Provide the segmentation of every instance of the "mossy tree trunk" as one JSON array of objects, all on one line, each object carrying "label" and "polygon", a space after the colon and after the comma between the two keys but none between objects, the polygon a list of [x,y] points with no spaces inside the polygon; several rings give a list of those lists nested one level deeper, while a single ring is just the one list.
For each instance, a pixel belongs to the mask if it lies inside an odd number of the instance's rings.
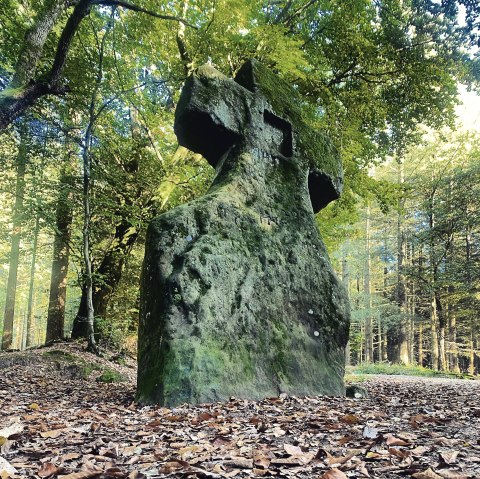
[{"label": "mossy tree trunk", "polygon": [[46,342],[64,339],[65,310],[67,286],[67,278],[69,262],[71,229],[73,217],[73,206],[72,202],[73,190],[73,177],[68,170],[70,165],[65,165],[62,170],[60,181],[60,194],[57,201],[56,214],[56,224],[53,248],[53,253],[47,322]]}]

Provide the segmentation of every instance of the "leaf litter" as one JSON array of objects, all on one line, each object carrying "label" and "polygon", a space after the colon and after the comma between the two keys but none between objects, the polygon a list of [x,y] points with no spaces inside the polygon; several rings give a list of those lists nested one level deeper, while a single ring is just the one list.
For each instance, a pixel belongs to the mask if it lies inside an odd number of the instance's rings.
[{"label": "leaf litter", "polygon": [[[369,396],[365,398],[297,397],[284,395],[255,402],[232,397],[229,402],[171,408],[139,406],[134,401],[134,368],[118,367],[129,381],[107,384],[88,378],[65,376],[64,371],[40,361],[43,349],[28,353],[39,356],[39,360],[3,365],[1,359],[10,353],[0,354],[0,478],[127,479],[186,478],[308,478],[325,479],[410,477],[420,479],[457,479],[480,478],[480,381],[388,376],[373,376],[362,383]],[[64,345],[71,353],[84,359],[89,355],[74,346]]]}]

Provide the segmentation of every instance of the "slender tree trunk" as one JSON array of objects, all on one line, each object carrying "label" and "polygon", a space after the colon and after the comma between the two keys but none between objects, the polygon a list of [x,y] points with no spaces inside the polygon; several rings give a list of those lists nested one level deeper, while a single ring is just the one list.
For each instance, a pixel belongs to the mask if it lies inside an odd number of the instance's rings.
[{"label": "slender tree trunk", "polygon": [[[178,26],[176,38],[177,45],[181,60],[183,65],[185,76],[187,76],[191,73],[192,65],[192,60],[188,51],[186,42],[185,37],[185,24],[179,22]],[[184,0],[181,5],[181,18],[185,19],[188,10],[189,4],[189,0]]]},{"label": "slender tree trunk", "polygon": [[27,157],[26,132],[21,131],[21,135],[17,159],[17,176],[15,194],[15,200],[13,212],[13,228],[11,240],[11,244],[9,270],[6,289],[6,297],[3,327],[2,350],[6,350],[12,348],[15,312],[15,305],[19,259],[19,254],[21,235],[21,227],[23,216],[23,210],[25,186],[25,176]]},{"label": "slender tree trunk", "polygon": [[434,229],[436,225],[435,208],[435,198],[436,190],[433,189],[430,196],[429,203],[429,216],[430,250],[429,254],[430,258],[430,321],[431,357],[431,365],[433,370],[439,370],[440,366],[439,332],[439,316],[437,296],[438,281],[438,271],[437,260],[435,254],[435,248]]},{"label": "slender tree trunk", "polygon": [[448,368],[446,349],[446,325],[445,314],[441,300],[440,293],[436,290],[435,299],[437,303],[438,321],[438,333],[439,347],[438,345],[439,353],[439,364],[440,370],[446,371]]},{"label": "slender tree trunk", "polygon": [[[410,362],[408,342],[408,325],[407,294],[406,281],[404,271],[405,267],[407,242],[403,225],[403,217],[405,206],[405,198],[403,193],[398,202],[397,221],[397,302],[401,315],[401,320],[396,332],[395,358],[392,359],[408,365]],[[403,162],[399,162],[398,182],[401,188],[403,188],[404,180],[404,173]]]},{"label": "slender tree trunk", "polygon": [[455,373],[460,373],[459,358],[459,353],[457,341],[457,320],[455,311],[454,306],[450,304],[448,308],[449,314],[449,337],[450,351],[449,355],[450,359],[449,363],[450,365],[450,370]]},{"label": "slender tree trunk", "polygon": [[471,376],[475,374],[475,355],[474,340],[476,332],[474,327],[473,320],[470,325],[469,337],[468,340],[469,362],[468,372]]},{"label": "slender tree trunk", "polygon": [[[349,298],[349,274],[348,263],[347,258],[344,251],[342,259],[342,282],[345,288],[347,293],[347,297]],[[351,362],[351,355],[350,340],[348,340],[345,351],[345,360],[346,366],[350,366]]]},{"label": "slender tree trunk", "polygon": [[431,300],[430,309],[430,318],[431,340],[431,364],[433,370],[439,370],[439,361],[440,357],[439,350],[439,341],[438,322],[438,318],[437,305],[435,291],[432,291],[430,299]]},{"label": "slender tree trunk", "polygon": [[[415,285],[414,281],[408,281],[409,291],[409,299],[410,297],[409,306],[409,337],[408,341],[409,345],[409,352],[410,364],[415,364],[415,328],[416,306],[416,296]],[[414,246],[413,242],[410,242],[410,255],[409,266],[413,271],[414,261]]]},{"label": "slender tree trunk", "polygon": [[34,342],[34,319],[33,315],[35,276],[37,253],[38,240],[40,228],[40,220],[38,212],[36,216],[32,249],[32,255],[30,273],[30,281],[27,307],[26,330],[26,348],[33,346]]},{"label": "slender tree trunk", "polygon": [[73,179],[68,170],[69,166],[64,166],[62,170],[60,181],[60,193],[57,201],[56,214],[56,224],[53,249],[48,312],[47,321],[46,343],[64,338],[65,310],[67,286],[67,278],[69,262],[71,229],[73,214],[72,195]]},{"label": "slender tree trunk", "polygon": [[[98,92],[103,78],[103,63],[105,47],[105,43],[112,24],[111,22],[108,28],[105,32],[99,46],[99,60],[95,84],[90,100],[88,121],[83,144],[82,160],[83,166],[83,227],[82,231],[83,247],[84,271],[84,287],[86,298],[86,313],[85,317],[87,333],[88,350],[100,354],[95,337],[95,313],[93,303],[93,284],[92,263],[90,253],[90,197],[91,175],[91,161],[90,150],[94,126],[99,113],[96,113],[96,108]],[[112,19],[113,21],[113,9],[112,11]]]},{"label": "slender tree trunk", "polygon": [[423,339],[423,323],[419,321],[418,330],[418,362],[419,366],[423,367],[424,365],[424,360]]},{"label": "slender tree trunk", "polygon": [[91,167],[89,150],[91,139],[91,132],[93,125],[93,107],[91,107],[91,118],[85,136],[85,144],[83,154],[83,227],[82,231],[83,239],[83,247],[84,269],[86,296],[86,318],[88,349],[94,352],[98,352],[95,338],[94,323],[93,293],[92,290],[92,267],[90,255],[90,246],[89,242],[90,230],[90,197]]},{"label": "slender tree trunk", "polygon": [[366,245],[365,249],[366,255],[365,262],[364,285],[364,291],[366,302],[367,313],[365,321],[365,362],[373,362],[373,323],[371,313],[372,315],[372,303],[370,274],[371,270],[370,250],[370,208],[367,204],[366,229]]}]

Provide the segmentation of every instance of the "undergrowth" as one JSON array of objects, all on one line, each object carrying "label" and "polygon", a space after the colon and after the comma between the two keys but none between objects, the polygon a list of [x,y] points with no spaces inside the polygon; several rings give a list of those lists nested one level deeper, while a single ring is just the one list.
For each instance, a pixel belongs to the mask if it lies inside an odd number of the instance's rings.
[{"label": "undergrowth", "polygon": [[469,379],[473,379],[475,378],[467,374],[461,374],[444,371],[435,371],[431,369],[416,365],[392,364],[384,362],[379,363],[364,363],[354,366],[347,366],[345,378],[348,382],[348,380],[362,381],[361,375],[370,375],[374,374],[385,375],[400,375],[424,377],[436,377]]}]

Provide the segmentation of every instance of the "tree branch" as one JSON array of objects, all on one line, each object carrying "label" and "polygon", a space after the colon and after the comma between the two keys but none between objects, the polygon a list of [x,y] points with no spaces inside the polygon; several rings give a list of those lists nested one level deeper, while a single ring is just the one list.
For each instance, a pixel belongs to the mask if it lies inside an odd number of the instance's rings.
[{"label": "tree branch", "polygon": [[130,10],[147,14],[148,15],[157,18],[170,21],[176,21],[181,23],[189,27],[195,29],[199,28],[191,24],[184,19],[179,17],[164,14],[160,14],[156,12],[146,9],[122,0],[92,0],[91,3],[92,5],[117,6]]}]

